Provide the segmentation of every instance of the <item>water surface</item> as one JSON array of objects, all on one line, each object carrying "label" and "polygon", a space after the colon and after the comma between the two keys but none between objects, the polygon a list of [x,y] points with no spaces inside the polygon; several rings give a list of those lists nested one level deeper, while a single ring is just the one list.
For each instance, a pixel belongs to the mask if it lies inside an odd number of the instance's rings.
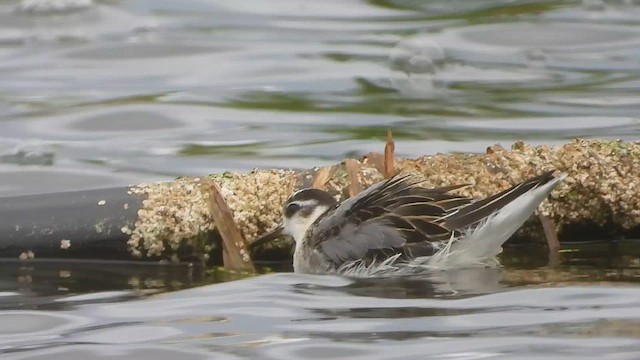
[{"label": "water surface", "polygon": [[[0,196],[105,187],[231,170],[280,167],[309,168],[382,149],[386,128],[393,128],[398,155],[411,157],[439,152],[481,152],[494,143],[508,144],[521,139],[532,143],[561,144],[574,137],[638,139],[640,91],[640,5],[628,0],[549,1],[463,0],[420,1],[190,0],[0,0]],[[640,303],[638,242],[614,244],[605,240],[548,260],[546,252],[511,249],[501,257],[505,268],[435,273],[418,278],[370,279],[274,274],[245,278],[243,274],[209,273],[195,267],[105,262],[0,261],[0,353],[3,359],[235,359],[343,359],[640,359]]]},{"label": "water surface", "polygon": [[212,273],[190,266],[103,262],[1,261],[0,306],[0,352],[3,359],[82,359],[86,358],[183,359],[308,359],[347,358],[405,359],[418,358],[451,359],[636,359],[640,353],[640,261],[637,252],[626,250],[639,248],[637,242],[623,242],[613,246],[600,243],[578,244],[549,262],[542,247],[526,249],[510,248],[502,256],[504,267],[500,269],[472,269],[430,273],[415,277],[365,279],[285,273],[251,276],[221,272]]},{"label": "water surface", "polygon": [[99,187],[232,170],[244,171],[257,167],[310,168],[381,150],[386,128],[395,130],[398,155],[411,157],[439,152],[480,152],[497,141],[506,146],[521,138],[534,143],[560,144],[576,136],[636,140],[640,127],[636,118],[640,105],[637,95],[640,71],[640,8],[632,1],[404,1],[322,1],[287,0],[234,2],[211,0],[162,1],[54,0],[4,0],[0,4],[0,196]]}]

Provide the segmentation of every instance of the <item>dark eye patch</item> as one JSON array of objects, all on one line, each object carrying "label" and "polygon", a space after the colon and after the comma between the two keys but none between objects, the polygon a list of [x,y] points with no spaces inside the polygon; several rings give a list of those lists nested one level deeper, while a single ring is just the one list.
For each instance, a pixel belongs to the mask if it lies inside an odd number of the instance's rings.
[{"label": "dark eye patch", "polygon": [[305,218],[308,217],[312,214],[315,209],[315,207],[313,206],[306,206],[299,210],[300,217],[301,216]]},{"label": "dark eye patch", "polygon": [[297,203],[289,203],[285,208],[284,213],[285,217],[290,218],[302,207]]}]

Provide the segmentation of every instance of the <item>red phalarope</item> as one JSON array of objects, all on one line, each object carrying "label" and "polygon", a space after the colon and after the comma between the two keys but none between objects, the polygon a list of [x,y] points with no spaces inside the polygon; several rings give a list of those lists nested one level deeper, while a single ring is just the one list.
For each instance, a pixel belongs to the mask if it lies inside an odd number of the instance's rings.
[{"label": "red phalarope", "polygon": [[435,188],[419,187],[420,181],[410,176],[397,176],[378,183],[339,204],[329,193],[316,189],[303,189],[293,194],[284,204],[282,224],[255,240],[255,245],[286,235],[295,239],[294,271],[306,273],[340,273],[350,275],[370,275],[422,268],[446,268],[496,264],[495,256],[501,252],[502,245],[527,220],[565,175],[556,176],[550,171],[524,181],[504,191],[481,200],[470,199],[449,192],[468,185],[457,185]]}]

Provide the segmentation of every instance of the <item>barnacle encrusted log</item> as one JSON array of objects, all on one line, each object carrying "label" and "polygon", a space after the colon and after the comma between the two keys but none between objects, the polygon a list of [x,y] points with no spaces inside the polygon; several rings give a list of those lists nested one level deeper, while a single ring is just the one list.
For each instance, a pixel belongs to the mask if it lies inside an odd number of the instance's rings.
[{"label": "barnacle encrusted log", "polygon": [[[130,191],[146,198],[138,212],[138,219],[132,229],[126,229],[130,236],[128,243],[131,253],[136,257],[171,257],[177,261],[176,251],[186,245],[202,253],[204,258],[217,248],[218,242],[209,240],[207,235],[216,229],[210,212],[209,201],[210,194],[205,182],[200,178],[180,178],[172,182],[168,182],[136,185],[131,187]],[[273,170],[271,171],[255,171],[248,174],[225,173],[221,175],[211,175],[210,179],[217,183],[228,206],[232,211],[235,222],[242,232],[245,239],[253,238],[264,229],[270,227],[278,221],[281,207],[284,200],[293,191],[295,184],[295,172],[288,170]]]},{"label": "barnacle encrusted log", "polygon": [[[585,235],[615,237],[635,234],[640,228],[640,196],[638,184],[640,177],[640,143],[578,139],[559,147],[541,146],[533,147],[518,141],[508,151],[497,145],[488,148],[486,154],[442,154],[412,159],[395,159],[395,173],[411,173],[424,179],[424,187],[467,183],[471,186],[458,190],[463,195],[481,197],[496,193],[545,170],[554,169],[568,174],[565,180],[540,207],[541,212],[556,224],[562,241]],[[238,226],[247,240],[251,241],[264,231],[272,228],[280,221],[282,205],[288,196],[297,189],[313,185],[322,187],[341,200],[348,196],[355,170],[360,187],[364,189],[383,179],[383,175],[369,158],[364,157],[356,163],[350,162],[348,167],[342,164],[306,171],[278,170],[256,170],[246,174],[226,173],[209,177],[218,184]],[[182,178],[173,182],[157,184],[145,184],[132,187],[132,191],[146,197],[128,242],[132,254],[150,256],[170,253],[185,243],[198,244],[203,235],[215,229],[207,205],[208,193],[199,178]],[[535,216],[512,240],[544,240],[541,223]],[[291,240],[283,239],[269,245],[264,251],[290,249]],[[216,246],[214,242],[201,248],[206,252]]]}]

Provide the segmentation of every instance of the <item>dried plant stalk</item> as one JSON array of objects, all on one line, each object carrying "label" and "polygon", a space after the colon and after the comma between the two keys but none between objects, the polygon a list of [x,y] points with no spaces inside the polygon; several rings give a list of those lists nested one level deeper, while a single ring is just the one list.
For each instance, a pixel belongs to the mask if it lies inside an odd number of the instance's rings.
[{"label": "dried plant stalk", "polygon": [[316,177],[312,185],[312,187],[317,189],[324,190],[326,189],[326,185],[330,178],[331,178],[337,169],[333,166],[321,167],[316,174]]},{"label": "dried plant stalk", "polygon": [[384,152],[384,174],[385,178],[392,178],[395,174],[395,146],[393,137],[391,129],[388,129],[387,134],[385,147]]},{"label": "dried plant stalk", "polygon": [[225,268],[231,270],[241,270],[254,272],[255,269],[246,246],[244,238],[241,233],[236,224],[231,211],[222,195],[219,186],[208,178],[203,181],[207,186],[211,195],[208,200],[209,208],[213,222],[215,223],[222,240],[223,254],[223,260]]},{"label": "dried plant stalk", "polygon": [[545,235],[550,252],[557,252],[560,248],[560,244],[556,230],[555,225],[551,219],[543,214],[539,214],[539,218],[541,222]]},{"label": "dried plant stalk", "polygon": [[349,185],[348,189],[350,198],[356,195],[362,191],[362,186],[361,186],[358,173],[359,173],[360,164],[356,160],[352,159],[345,159],[345,165],[347,174],[349,181]]}]

